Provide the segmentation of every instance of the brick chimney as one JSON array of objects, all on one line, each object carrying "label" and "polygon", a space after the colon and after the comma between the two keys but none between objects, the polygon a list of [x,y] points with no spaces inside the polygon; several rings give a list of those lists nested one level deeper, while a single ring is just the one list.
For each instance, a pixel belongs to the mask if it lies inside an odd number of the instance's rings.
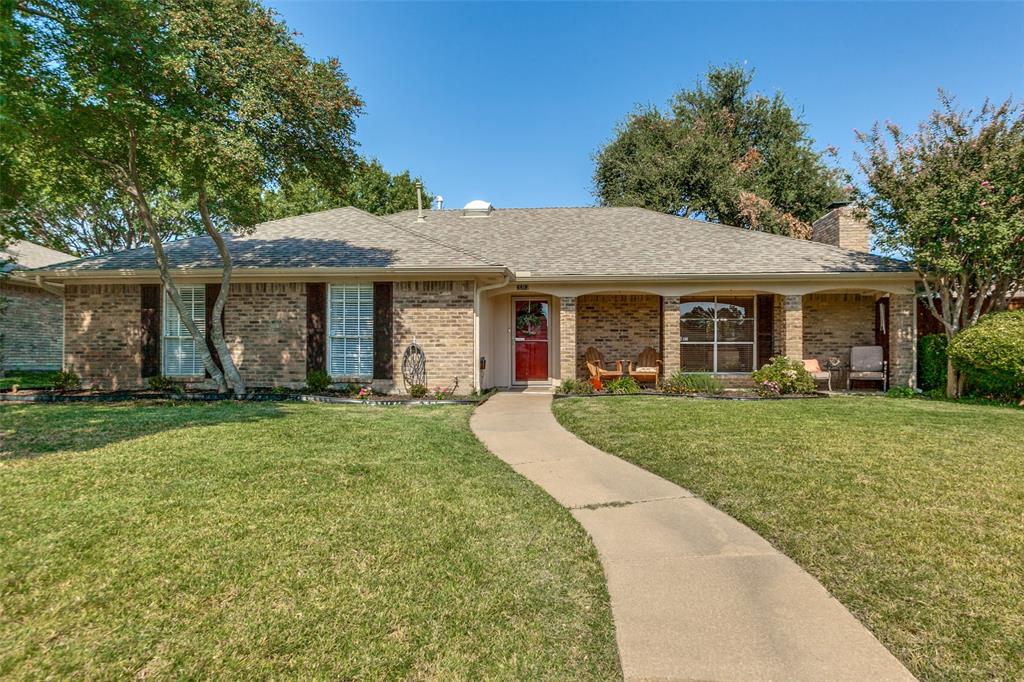
[{"label": "brick chimney", "polygon": [[827,213],[812,224],[812,241],[838,246],[847,249],[865,252],[870,250],[869,238],[870,231],[866,217],[859,217],[855,215],[856,209],[850,202],[838,202],[830,205]]}]

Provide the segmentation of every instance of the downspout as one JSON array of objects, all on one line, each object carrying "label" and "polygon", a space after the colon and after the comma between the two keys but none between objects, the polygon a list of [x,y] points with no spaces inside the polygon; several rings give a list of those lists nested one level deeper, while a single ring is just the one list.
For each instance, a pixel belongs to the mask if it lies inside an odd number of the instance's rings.
[{"label": "downspout", "polygon": [[480,318],[481,294],[487,291],[500,288],[508,285],[512,278],[511,273],[506,271],[503,277],[502,281],[495,283],[483,286],[476,285],[474,291],[474,339],[473,343],[474,353],[474,389],[478,391],[482,391],[481,385],[480,354]]},{"label": "downspout", "polygon": [[64,294],[64,289],[63,285],[44,282],[41,275],[36,275],[35,279],[35,283],[38,287],[47,292],[62,297]]}]

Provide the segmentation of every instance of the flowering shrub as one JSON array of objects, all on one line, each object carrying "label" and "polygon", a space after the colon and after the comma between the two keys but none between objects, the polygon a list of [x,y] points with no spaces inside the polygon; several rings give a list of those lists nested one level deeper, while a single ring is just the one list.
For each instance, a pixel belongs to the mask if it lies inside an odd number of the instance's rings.
[{"label": "flowering shrub", "polygon": [[763,397],[773,397],[781,395],[782,392],[781,387],[777,382],[768,380],[757,384],[756,389],[758,394]]},{"label": "flowering shrub", "polygon": [[[794,393],[809,393],[814,391],[816,386],[813,378],[800,362],[781,355],[773,358],[761,368],[752,373],[752,378],[759,393],[763,395],[780,395]],[[764,386],[764,384],[775,384],[775,386]]]},{"label": "flowering shrub", "polygon": [[452,395],[452,391],[440,386],[433,388],[434,399],[439,400],[446,400],[450,399]]},{"label": "flowering shrub", "polygon": [[372,389],[368,387],[363,387],[359,389],[357,396],[362,400],[366,400],[372,396]]}]

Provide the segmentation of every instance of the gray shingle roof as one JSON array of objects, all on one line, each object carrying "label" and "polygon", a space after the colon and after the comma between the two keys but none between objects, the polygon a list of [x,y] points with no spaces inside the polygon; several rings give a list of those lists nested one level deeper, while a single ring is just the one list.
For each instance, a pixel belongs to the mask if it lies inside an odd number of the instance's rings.
[{"label": "gray shingle roof", "polygon": [[[673,216],[639,208],[600,207],[591,208],[496,209],[487,217],[465,218],[460,211],[430,211],[418,228],[448,243],[456,243],[486,259],[500,261],[514,271],[542,275],[641,275],[782,274],[816,274],[840,272],[900,272],[910,270],[903,262],[814,242]],[[384,217],[397,225],[409,225],[416,219],[414,210]]]},{"label": "gray shingle roof", "polygon": [[29,269],[42,267],[75,259],[75,256],[42,246],[23,240],[15,240],[4,249],[0,250],[0,260],[11,260],[0,266],[0,270],[7,271],[15,269]]},{"label": "gray shingle roof", "polygon": [[[441,243],[428,235],[421,235],[411,228],[388,222],[356,208],[345,207],[283,219],[258,225],[252,234],[240,236],[225,236],[236,269],[269,268],[351,267],[356,268],[480,268],[488,263],[462,250]],[[201,236],[171,242],[164,246],[171,268],[186,270],[220,267],[220,259],[211,237]],[[76,271],[154,269],[155,265],[151,247],[140,248],[63,263],[54,269]]]},{"label": "gray shingle roof", "polygon": [[[488,217],[463,217],[461,211],[426,211],[426,222],[416,222],[415,210],[380,218],[349,206],[260,224],[253,234],[227,238],[236,268],[382,267],[393,268],[477,269],[488,266],[504,266],[517,273],[557,276],[653,276],[792,274],[817,274],[851,272],[901,272],[909,269],[903,262],[817,243],[677,217],[637,208],[581,208],[495,209]],[[143,248],[63,263],[47,269],[77,271],[154,269],[151,248]],[[212,240],[204,236],[172,242],[165,247],[171,266],[178,269],[218,268],[220,264]]]}]

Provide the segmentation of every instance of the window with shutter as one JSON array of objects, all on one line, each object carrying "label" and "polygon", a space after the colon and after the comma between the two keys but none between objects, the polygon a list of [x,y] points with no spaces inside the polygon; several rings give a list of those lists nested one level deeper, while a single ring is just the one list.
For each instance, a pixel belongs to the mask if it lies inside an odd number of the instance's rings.
[{"label": "window with shutter", "polygon": [[[165,291],[164,299],[163,352],[163,373],[167,376],[202,376],[205,371],[198,345],[204,343],[204,339],[195,340],[181,318],[168,293]],[[179,293],[192,321],[196,323],[202,335],[205,323],[205,285],[179,287]]]},{"label": "window with shutter", "polygon": [[330,284],[328,300],[328,370],[331,376],[370,380],[373,375],[373,283],[354,284]]}]

